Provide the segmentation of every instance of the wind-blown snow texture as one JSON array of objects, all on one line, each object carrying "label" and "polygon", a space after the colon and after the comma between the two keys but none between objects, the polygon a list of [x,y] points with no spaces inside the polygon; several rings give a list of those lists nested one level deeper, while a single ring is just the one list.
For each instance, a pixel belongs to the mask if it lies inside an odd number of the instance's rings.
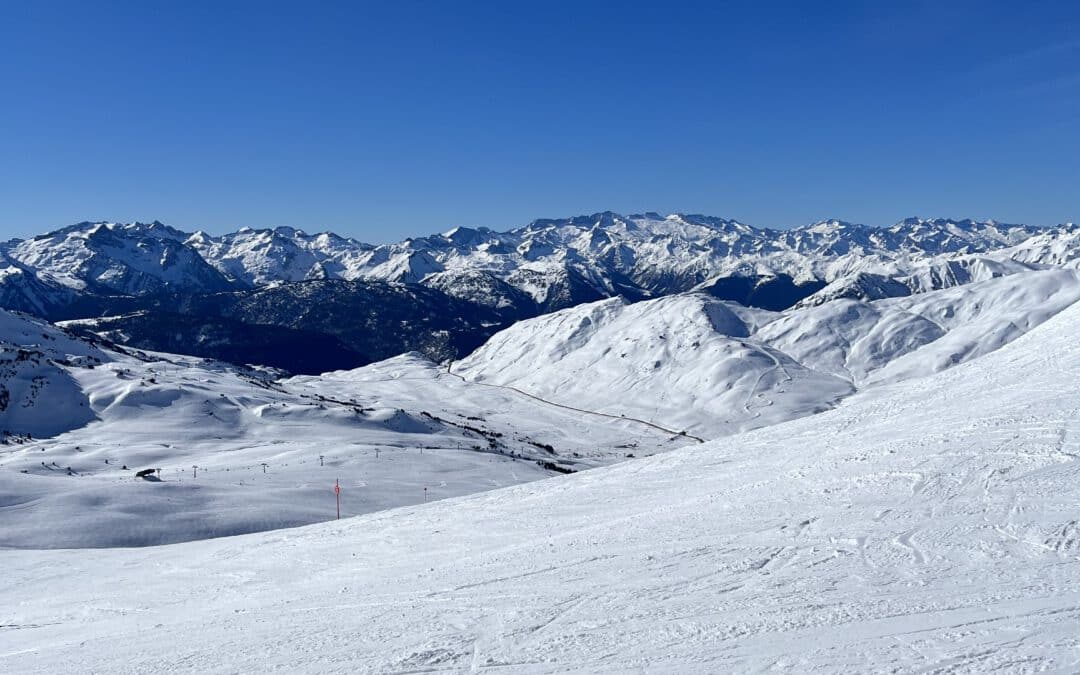
[{"label": "wind-blown snow texture", "polygon": [[1073,672],[1080,666],[1080,526],[1080,470],[1075,383],[1080,374],[1080,306],[1074,305],[1004,347],[934,375],[867,389],[827,413],[612,467],[481,494],[294,530],[136,550],[0,552],[3,638],[0,665],[6,672],[125,671],[459,672],[464,671],[744,672],[762,670],[890,672]]}]

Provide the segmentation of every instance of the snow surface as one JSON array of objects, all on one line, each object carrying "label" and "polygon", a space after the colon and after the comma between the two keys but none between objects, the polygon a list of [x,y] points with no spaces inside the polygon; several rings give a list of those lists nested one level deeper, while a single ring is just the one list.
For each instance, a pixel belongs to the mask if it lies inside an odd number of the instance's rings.
[{"label": "snow surface", "polygon": [[826,413],[607,468],[304,528],[133,550],[0,551],[0,667],[6,672],[222,672],[279,670],[289,672],[743,672],[775,669],[802,672],[1076,672],[1080,667],[1080,449],[1075,382],[1080,375],[1080,306],[1073,305],[1000,349],[939,373],[867,389]]},{"label": "snow surface", "polygon": [[4,435],[0,441],[7,442],[12,435],[46,437],[85,425],[95,418],[87,397],[65,366],[76,365],[89,369],[109,359],[105,353],[85,341],[74,339],[48,323],[28,316],[0,311],[0,428]]},{"label": "snow surface", "polygon": [[750,330],[733,305],[699,294],[687,294],[628,305],[618,298],[584,305],[516,324],[492,337],[485,345],[454,367],[454,371],[472,381],[514,386],[547,399],[613,414],[628,414],[678,429],[715,436],[766,425],[820,411],[854,390],[850,383],[837,377],[810,370],[778,351],[747,339]]},{"label": "snow surface", "polygon": [[198,232],[188,237],[185,243],[193,248],[216,268],[231,279],[253,285],[321,278],[357,278],[350,270],[367,259],[371,246],[329,233],[310,235],[294,228],[279,227],[273,229],[255,230],[247,228],[217,237]]},{"label": "snow surface", "polygon": [[198,252],[183,244],[184,233],[157,222],[150,224],[82,223],[24,241],[16,240],[4,244],[7,255],[40,274],[47,280],[77,290],[83,290],[89,287],[106,292],[137,295],[145,293],[182,289],[191,292],[211,292],[229,289],[228,281],[202,258]]},{"label": "snow surface", "polygon": [[710,438],[741,432],[820,412],[862,387],[928,375],[993,351],[1080,299],[1080,280],[1073,270],[1053,269],[1006,276],[907,297],[872,301],[843,300],[777,313],[749,309],[698,293],[680,294],[629,305],[618,298],[583,305],[520,322],[492,337],[485,345],[454,366],[454,371],[470,380],[514,387],[549,400],[615,414],[626,414]]},{"label": "snow surface", "polygon": [[[260,373],[195,358],[133,352],[129,355],[103,350],[71,337],[41,321],[0,311],[0,401],[9,398],[6,410],[0,410],[0,426],[15,434],[0,449],[0,546],[27,548],[141,546],[295,526],[334,518],[336,509],[330,489],[336,479],[342,481],[342,514],[348,516],[511,485],[679,447],[694,441],[629,420],[578,414],[508,390],[468,384],[418,355],[407,355],[353,371],[279,381]],[[162,469],[149,480],[134,477],[136,470]]]},{"label": "snow surface", "polygon": [[[279,380],[270,374],[169,354],[117,353],[74,339],[43,321],[0,312],[0,427],[10,434],[0,454],[0,545],[24,548],[131,546],[167,543],[308,524],[334,517],[326,487],[337,478],[345,488],[344,514],[355,515],[544,478],[561,471],[579,471],[822,412],[858,391],[925,376],[993,352],[1080,299],[1080,282],[1073,270],[1053,269],[1006,276],[914,296],[869,302],[844,300],[779,313],[749,309],[695,292],[632,304],[613,299],[573,308],[514,325],[462,362],[445,367],[409,354],[356,370]],[[161,469],[159,482],[133,478],[136,470]]]}]

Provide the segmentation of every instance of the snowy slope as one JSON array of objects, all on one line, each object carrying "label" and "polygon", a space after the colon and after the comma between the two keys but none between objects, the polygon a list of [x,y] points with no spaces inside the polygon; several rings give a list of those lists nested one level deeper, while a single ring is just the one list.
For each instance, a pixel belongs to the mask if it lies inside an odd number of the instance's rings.
[{"label": "snowy slope", "polygon": [[1052,269],[1001,277],[927,293],[872,302],[840,300],[814,307],[789,311],[754,334],[754,338],[777,349],[810,368],[842,377],[860,386],[930,374],[997,349],[1080,299],[1080,280],[1073,271]]},{"label": "snowy slope", "polygon": [[47,316],[60,307],[67,306],[74,300],[75,291],[51,280],[44,280],[38,274],[12,259],[0,249],[0,307],[11,310],[32,313],[39,316]]},{"label": "snowy slope", "polygon": [[8,672],[104,671],[491,672],[750,672],[774,669],[802,672],[1072,672],[1080,661],[1080,528],[1080,452],[1074,382],[1080,375],[1080,306],[1073,306],[999,350],[941,373],[858,394],[833,411],[701,446],[567,477],[296,530],[138,550],[0,552],[3,641],[0,664]]},{"label": "snowy slope", "polygon": [[84,425],[95,418],[87,396],[65,366],[73,366],[89,369],[108,361],[110,356],[85,341],[75,339],[48,323],[29,316],[0,311],[0,443],[31,437],[49,437]]},{"label": "snowy slope", "polygon": [[514,386],[536,395],[593,410],[631,415],[710,437],[763,426],[823,410],[854,390],[850,383],[838,377],[810,370],[781,352],[748,339],[752,329],[746,318],[764,316],[701,294],[685,294],[630,305],[617,298],[572,308],[517,324],[495,335],[489,342],[454,367],[454,371],[472,381]]},{"label": "snowy slope", "polygon": [[82,223],[24,241],[14,240],[3,245],[6,254],[43,278],[77,290],[137,295],[177,290],[189,292],[213,292],[231,288],[229,281],[212,267],[194,250],[183,243],[184,233],[154,221],[150,224]]},{"label": "snowy slope", "polygon": [[[0,422],[9,446],[0,448],[0,544],[24,547],[144,545],[255,531],[324,520],[331,515],[324,498],[329,466],[349,487],[348,515],[482,490],[669,450],[702,438],[726,436],[827,410],[854,392],[925,376],[992,353],[1080,299],[1080,283],[1072,270],[1051,269],[1002,277],[909,297],[869,302],[845,300],[784,312],[757,311],[695,292],[632,304],[612,298],[513,325],[449,372],[418,356],[403,356],[356,370],[277,381],[270,375],[192,358],[106,352],[31,318],[1,313]],[[165,483],[151,485],[131,477],[142,468],[161,468]],[[329,464],[315,468],[320,453]]]},{"label": "snowy slope", "polygon": [[[343,514],[350,515],[491,489],[679,447],[693,441],[623,418],[587,417],[508,391],[465,383],[419,355],[404,356],[365,368],[326,376],[278,381],[268,374],[198,359],[162,354],[125,354],[99,349],[37,320],[0,312],[0,425],[5,434],[0,450],[0,547],[84,547],[148,545],[279,528],[327,520],[335,516],[330,486],[339,478],[344,491]],[[136,479],[136,470],[161,468],[154,480]]]},{"label": "snowy slope", "polygon": [[[537,221],[505,233],[459,228],[443,234],[375,248],[371,260],[354,273],[390,280],[420,280],[444,270],[483,270],[525,291],[549,311],[601,297],[620,295],[635,299],[678,293],[712,280],[739,277],[767,279],[786,276],[798,285],[788,291],[781,307],[789,307],[817,289],[810,282],[835,284],[850,291],[832,296],[870,299],[938,289],[961,283],[952,275],[935,271],[956,257],[963,258],[1011,247],[1047,232],[1033,227],[967,220],[909,218],[889,228],[875,228],[832,220],[781,231],[756,228],[736,221],[699,215],[646,213],[627,216],[606,212],[564,219]],[[866,274],[884,275],[908,290],[875,295],[852,295],[857,279]],[[587,288],[575,294],[581,298],[547,302],[547,298],[568,283],[568,277]],[[1075,229],[1065,224],[1053,232],[1068,233]],[[415,260],[422,254],[424,263],[418,268]],[[985,278],[969,273],[970,281]],[[1028,268],[1014,264],[1010,271]]]},{"label": "snowy slope", "polygon": [[751,310],[695,292],[632,304],[616,299],[584,305],[514,324],[455,366],[454,371],[473,381],[513,386],[545,398],[585,408],[640,417],[712,438],[773,424],[827,409],[859,387],[927,375],[995,350],[1080,299],[1080,281],[1072,270],[1052,269],[1005,276],[913,296],[875,301],[840,300],[780,313]]},{"label": "snowy slope", "polygon": [[371,246],[330,233],[308,234],[303,231],[288,227],[279,227],[272,229],[254,230],[250,228],[242,228],[236,232],[214,237],[200,231],[187,238],[185,243],[194,249],[213,266],[229,278],[252,285],[326,278],[358,278],[352,270],[370,257]]}]

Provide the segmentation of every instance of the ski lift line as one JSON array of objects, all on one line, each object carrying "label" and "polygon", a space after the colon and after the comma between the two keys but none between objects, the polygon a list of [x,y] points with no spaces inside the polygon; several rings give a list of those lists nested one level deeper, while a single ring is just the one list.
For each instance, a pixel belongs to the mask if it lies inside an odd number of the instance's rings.
[{"label": "ski lift line", "polygon": [[452,372],[452,362],[447,364],[446,373],[466,383],[476,385],[508,390],[529,398],[554,407],[595,416],[641,424],[668,434],[685,437],[700,443],[706,443],[705,439],[685,432],[670,429],[646,420],[625,416],[620,416],[577,408],[545,399],[512,386],[471,381],[460,375]]}]

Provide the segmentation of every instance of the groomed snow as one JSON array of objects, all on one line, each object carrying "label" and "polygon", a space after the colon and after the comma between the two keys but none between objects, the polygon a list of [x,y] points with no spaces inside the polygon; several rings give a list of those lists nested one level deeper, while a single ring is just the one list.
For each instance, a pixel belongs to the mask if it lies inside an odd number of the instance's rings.
[{"label": "groomed snow", "polygon": [[802,672],[1074,672],[1080,668],[1080,446],[1075,382],[1080,375],[1080,306],[1072,306],[999,350],[934,375],[868,390],[827,413],[632,462],[490,492],[292,530],[134,550],[0,551],[0,668],[7,672],[464,672],[743,672],[775,669]]}]

